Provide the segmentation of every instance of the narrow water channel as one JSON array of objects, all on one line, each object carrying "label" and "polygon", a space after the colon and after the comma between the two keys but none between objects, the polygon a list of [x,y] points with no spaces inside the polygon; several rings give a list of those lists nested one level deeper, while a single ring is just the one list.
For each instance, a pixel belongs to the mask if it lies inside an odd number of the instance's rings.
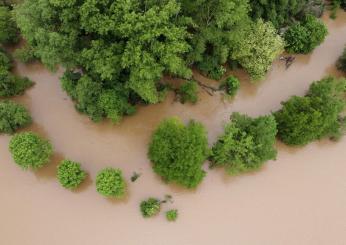
[{"label": "narrow water channel", "polygon": [[[340,11],[336,20],[323,17],[330,32],[325,42],[309,56],[299,56],[288,70],[280,60],[276,62],[265,80],[255,85],[249,83],[246,75],[242,72],[235,72],[242,80],[241,90],[232,101],[224,101],[216,95],[210,96],[201,90],[198,105],[183,105],[173,102],[173,94],[162,104],[139,108],[135,115],[124,119],[119,125],[113,125],[109,122],[93,123],[84,115],[77,113],[70,99],[61,89],[59,83],[60,72],[53,74],[38,64],[26,65],[18,64],[17,71],[35,81],[36,85],[24,95],[15,99],[28,107],[34,119],[34,125],[30,128],[51,140],[56,152],[50,165],[35,173],[23,171],[14,164],[7,149],[10,136],[0,135],[0,245],[100,245],[197,245],[342,245],[346,243],[346,138],[337,143],[325,141],[313,143],[303,148],[289,148],[277,142],[279,153],[276,161],[270,161],[257,173],[228,178],[222,169],[209,171],[205,179],[196,191],[187,191],[171,185],[164,184],[152,171],[146,155],[150,135],[162,119],[175,115],[185,120],[194,119],[202,122],[208,130],[210,143],[214,141],[232,112],[237,111],[254,116],[269,113],[280,108],[280,102],[294,95],[303,95],[312,81],[320,79],[329,74],[340,76],[334,66],[346,43],[346,14]],[[121,168],[128,181],[129,196],[124,201],[110,201],[97,194],[93,182],[97,171],[107,166]],[[56,165],[63,158],[79,161],[91,176],[76,193],[61,188],[55,178]],[[163,198],[166,193],[173,196],[174,203],[164,205],[162,211],[177,207],[180,213],[177,223],[167,223],[163,214],[151,219],[142,219],[138,207],[141,200],[150,196]],[[134,171],[141,173],[141,177],[133,184],[129,180]],[[214,83],[196,74],[198,78],[207,83]]]}]

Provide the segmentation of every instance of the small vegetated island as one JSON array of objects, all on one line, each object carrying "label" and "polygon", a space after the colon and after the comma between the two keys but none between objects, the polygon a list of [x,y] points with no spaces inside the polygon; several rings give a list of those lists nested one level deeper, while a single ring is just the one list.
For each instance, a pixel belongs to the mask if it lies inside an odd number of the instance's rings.
[{"label": "small vegetated island", "polygon": [[[106,118],[117,124],[125,115],[132,115],[139,104],[154,104],[163,101],[168,91],[173,89],[181,103],[197,103],[199,88],[214,92],[221,91],[230,98],[235,96],[240,86],[238,78],[226,75],[227,69],[240,68],[246,71],[253,82],[263,79],[273,63],[284,50],[292,54],[308,54],[323,42],[328,33],[326,26],[319,18],[323,13],[325,5],[323,1],[315,0],[260,1],[252,0],[126,0],[103,1],[83,0],[24,0],[19,4],[9,1],[0,1],[0,98],[0,133],[12,134],[31,123],[32,119],[27,109],[23,106],[8,100],[9,97],[21,95],[34,84],[30,80],[13,74],[13,58],[6,52],[8,45],[16,44],[22,38],[25,42],[14,54],[15,58],[23,62],[40,61],[53,72],[59,66],[66,68],[61,80],[61,86],[75,103],[76,109],[97,123]],[[323,138],[339,139],[345,131],[346,79],[327,77],[312,83],[305,96],[294,96],[282,104],[282,108],[267,115],[251,117],[236,111],[224,127],[224,131],[209,148],[206,128],[197,121],[182,122],[179,118],[168,118],[161,122],[153,133],[148,149],[148,156],[154,170],[165,182],[177,184],[190,189],[196,188],[207,174],[202,165],[208,160],[211,167],[224,167],[230,175],[236,175],[259,169],[266,161],[276,159],[277,152],[275,145],[276,137],[287,145],[301,146]],[[53,153],[51,142],[32,132],[20,132],[11,137],[9,148],[15,163],[24,169],[36,170],[48,164]],[[96,191],[108,198],[123,198],[126,194],[126,181],[120,169],[107,168],[99,171],[96,177]],[[78,162],[65,159],[57,166],[57,179],[63,188],[74,190],[85,180],[87,173]],[[159,213],[163,202],[156,198],[149,198],[138,204],[143,217],[153,217]],[[193,74],[193,69],[210,78],[220,82],[217,88],[199,82]],[[177,209],[170,209],[164,213],[168,221],[175,221],[179,215]],[[346,49],[337,63],[337,68],[346,73]],[[346,8],[345,0],[332,0],[331,9]],[[179,83],[163,81],[166,74],[184,81]]]}]

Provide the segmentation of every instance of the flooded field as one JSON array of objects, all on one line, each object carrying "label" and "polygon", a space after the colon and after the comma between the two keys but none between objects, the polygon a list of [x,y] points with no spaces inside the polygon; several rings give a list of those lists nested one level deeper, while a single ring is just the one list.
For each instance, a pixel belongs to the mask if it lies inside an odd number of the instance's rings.
[{"label": "flooded field", "polygon": [[[208,130],[210,144],[214,141],[232,112],[237,111],[256,116],[269,113],[280,108],[280,102],[294,95],[303,95],[313,80],[317,80],[329,74],[340,76],[333,67],[346,43],[346,13],[340,12],[336,20],[324,18],[330,32],[325,42],[309,56],[298,56],[292,66],[286,70],[283,62],[277,60],[266,80],[255,85],[250,84],[246,75],[241,72],[236,73],[242,80],[241,90],[232,102],[223,101],[217,96],[210,96],[201,90],[199,103],[193,106],[174,103],[172,93],[164,103],[140,108],[135,115],[124,119],[119,125],[113,125],[109,122],[95,124],[84,115],[78,114],[69,98],[61,89],[59,83],[60,72],[52,74],[38,64],[26,66],[18,64],[17,72],[34,80],[36,85],[16,100],[26,105],[33,116],[34,124],[30,129],[48,138],[56,148],[54,158],[48,166],[36,172],[24,171],[14,164],[8,151],[9,136],[0,135],[0,245],[112,245],[116,244],[129,245],[339,245],[346,245],[346,137],[336,143],[325,141],[317,142],[302,148],[289,148],[277,142],[279,151],[277,161],[270,161],[257,173],[228,178],[222,169],[209,171],[205,179],[196,191],[188,191],[172,185],[166,185],[153,173],[146,155],[148,142],[153,131],[162,119],[172,116],[178,116],[185,120],[194,119],[201,121]],[[128,182],[128,197],[122,201],[107,200],[96,192],[94,184],[96,173],[107,166],[121,168]],[[63,189],[55,179],[56,165],[63,158],[79,161],[91,175],[78,191],[72,192]],[[163,213],[151,219],[143,219],[139,211],[139,201],[151,196],[163,198],[166,193],[172,195],[174,203],[164,205],[162,211],[177,207],[180,215],[176,223],[167,223]],[[141,177],[133,184],[129,179],[134,171],[141,173]],[[196,74],[204,82],[211,82]]]}]

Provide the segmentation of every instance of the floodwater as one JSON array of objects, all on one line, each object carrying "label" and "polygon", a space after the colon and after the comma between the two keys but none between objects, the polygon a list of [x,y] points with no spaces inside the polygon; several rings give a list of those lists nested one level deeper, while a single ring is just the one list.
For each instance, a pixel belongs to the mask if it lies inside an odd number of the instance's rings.
[{"label": "floodwater", "polygon": [[[14,164],[7,149],[10,136],[0,135],[0,245],[100,245],[112,245],[116,244],[133,245],[290,245],[346,245],[346,138],[335,144],[326,140],[310,144],[303,148],[289,148],[278,142],[279,153],[276,161],[270,161],[259,172],[235,177],[227,177],[222,169],[209,171],[205,179],[196,191],[188,191],[173,185],[167,185],[152,173],[146,154],[150,135],[162,119],[172,116],[179,116],[184,120],[195,119],[203,122],[208,130],[210,143],[214,141],[232,112],[237,111],[256,116],[269,113],[280,108],[280,102],[294,95],[303,95],[311,82],[320,79],[328,74],[341,75],[336,72],[334,65],[346,42],[346,14],[340,12],[336,21],[325,17],[330,33],[325,42],[309,56],[298,56],[288,71],[280,60],[276,62],[266,80],[253,86],[241,71],[236,74],[242,78],[242,89],[233,101],[223,101],[217,96],[210,96],[201,90],[198,105],[183,105],[173,102],[173,94],[162,104],[138,108],[138,114],[125,118],[118,126],[107,122],[96,124],[90,121],[87,117],[76,112],[71,101],[59,86],[58,78],[61,73],[52,74],[37,64],[26,66],[19,64],[17,68],[19,73],[27,76],[36,81],[36,85],[16,100],[26,105],[30,110],[35,122],[31,129],[48,138],[55,147],[55,155],[50,165],[36,172],[24,171]],[[96,192],[94,185],[96,173],[104,167],[116,167],[122,169],[127,180],[129,194],[125,200],[119,201],[105,199]],[[61,188],[55,178],[56,165],[63,158],[79,161],[91,175],[78,191],[72,192]],[[175,223],[167,223],[163,213],[151,219],[142,219],[139,209],[140,201],[150,196],[163,198],[166,193],[172,195],[174,202],[163,205],[162,212],[176,207],[181,215]],[[141,173],[141,177],[133,184],[129,179],[134,171]]]}]

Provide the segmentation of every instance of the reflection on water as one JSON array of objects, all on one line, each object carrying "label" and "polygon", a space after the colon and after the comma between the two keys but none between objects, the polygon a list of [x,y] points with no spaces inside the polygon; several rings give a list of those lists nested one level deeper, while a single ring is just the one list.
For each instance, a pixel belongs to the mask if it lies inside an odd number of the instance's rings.
[{"label": "reflection on water", "polygon": [[[179,116],[184,120],[195,119],[204,123],[208,130],[210,142],[214,141],[232,112],[239,111],[254,116],[269,113],[280,108],[280,102],[294,95],[303,95],[313,80],[317,80],[328,74],[342,75],[334,69],[334,64],[341,53],[346,42],[346,14],[340,12],[336,21],[324,18],[329,27],[330,34],[324,43],[308,56],[298,55],[292,66],[286,70],[283,61],[275,62],[265,81],[255,84],[250,83],[247,75],[242,71],[230,72],[242,79],[241,90],[231,102],[221,100],[220,95],[210,96],[201,90],[198,105],[173,103],[172,93],[162,104],[140,107],[137,114],[126,118],[117,126],[107,121],[95,124],[84,115],[78,114],[68,96],[60,89],[58,78],[63,71],[51,74],[39,64],[23,65],[18,63],[17,72],[36,81],[36,85],[23,96],[15,99],[30,108],[35,123],[30,129],[50,139],[54,145],[55,151],[51,164],[34,173],[22,171],[13,163],[7,150],[9,137],[0,135],[0,190],[1,196],[0,217],[0,244],[9,245],[30,244],[80,244],[173,245],[216,244],[220,245],[237,244],[314,244],[344,244],[346,225],[346,188],[345,139],[337,143],[326,141],[311,144],[304,148],[291,148],[277,143],[279,152],[277,161],[271,161],[260,171],[232,178],[228,177],[222,169],[210,171],[201,186],[196,191],[188,191],[173,185],[166,185],[152,172],[146,154],[151,133],[162,119],[172,116]],[[118,167],[122,169],[127,180],[129,195],[124,201],[107,200],[96,193],[93,181],[98,171],[105,167]],[[72,192],[62,189],[55,179],[56,165],[65,157],[80,162],[89,173],[88,179],[79,190]],[[138,207],[140,201],[150,196],[163,198],[165,194],[173,194],[174,204],[165,204],[162,209],[179,208],[180,217],[175,224],[167,223],[162,215],[148,220],[141,217]],[[141,172],[141,176],[134,184],[129,180],[134,171]],[[217,84],[196,74],[197,78],[206,83]]]}]

